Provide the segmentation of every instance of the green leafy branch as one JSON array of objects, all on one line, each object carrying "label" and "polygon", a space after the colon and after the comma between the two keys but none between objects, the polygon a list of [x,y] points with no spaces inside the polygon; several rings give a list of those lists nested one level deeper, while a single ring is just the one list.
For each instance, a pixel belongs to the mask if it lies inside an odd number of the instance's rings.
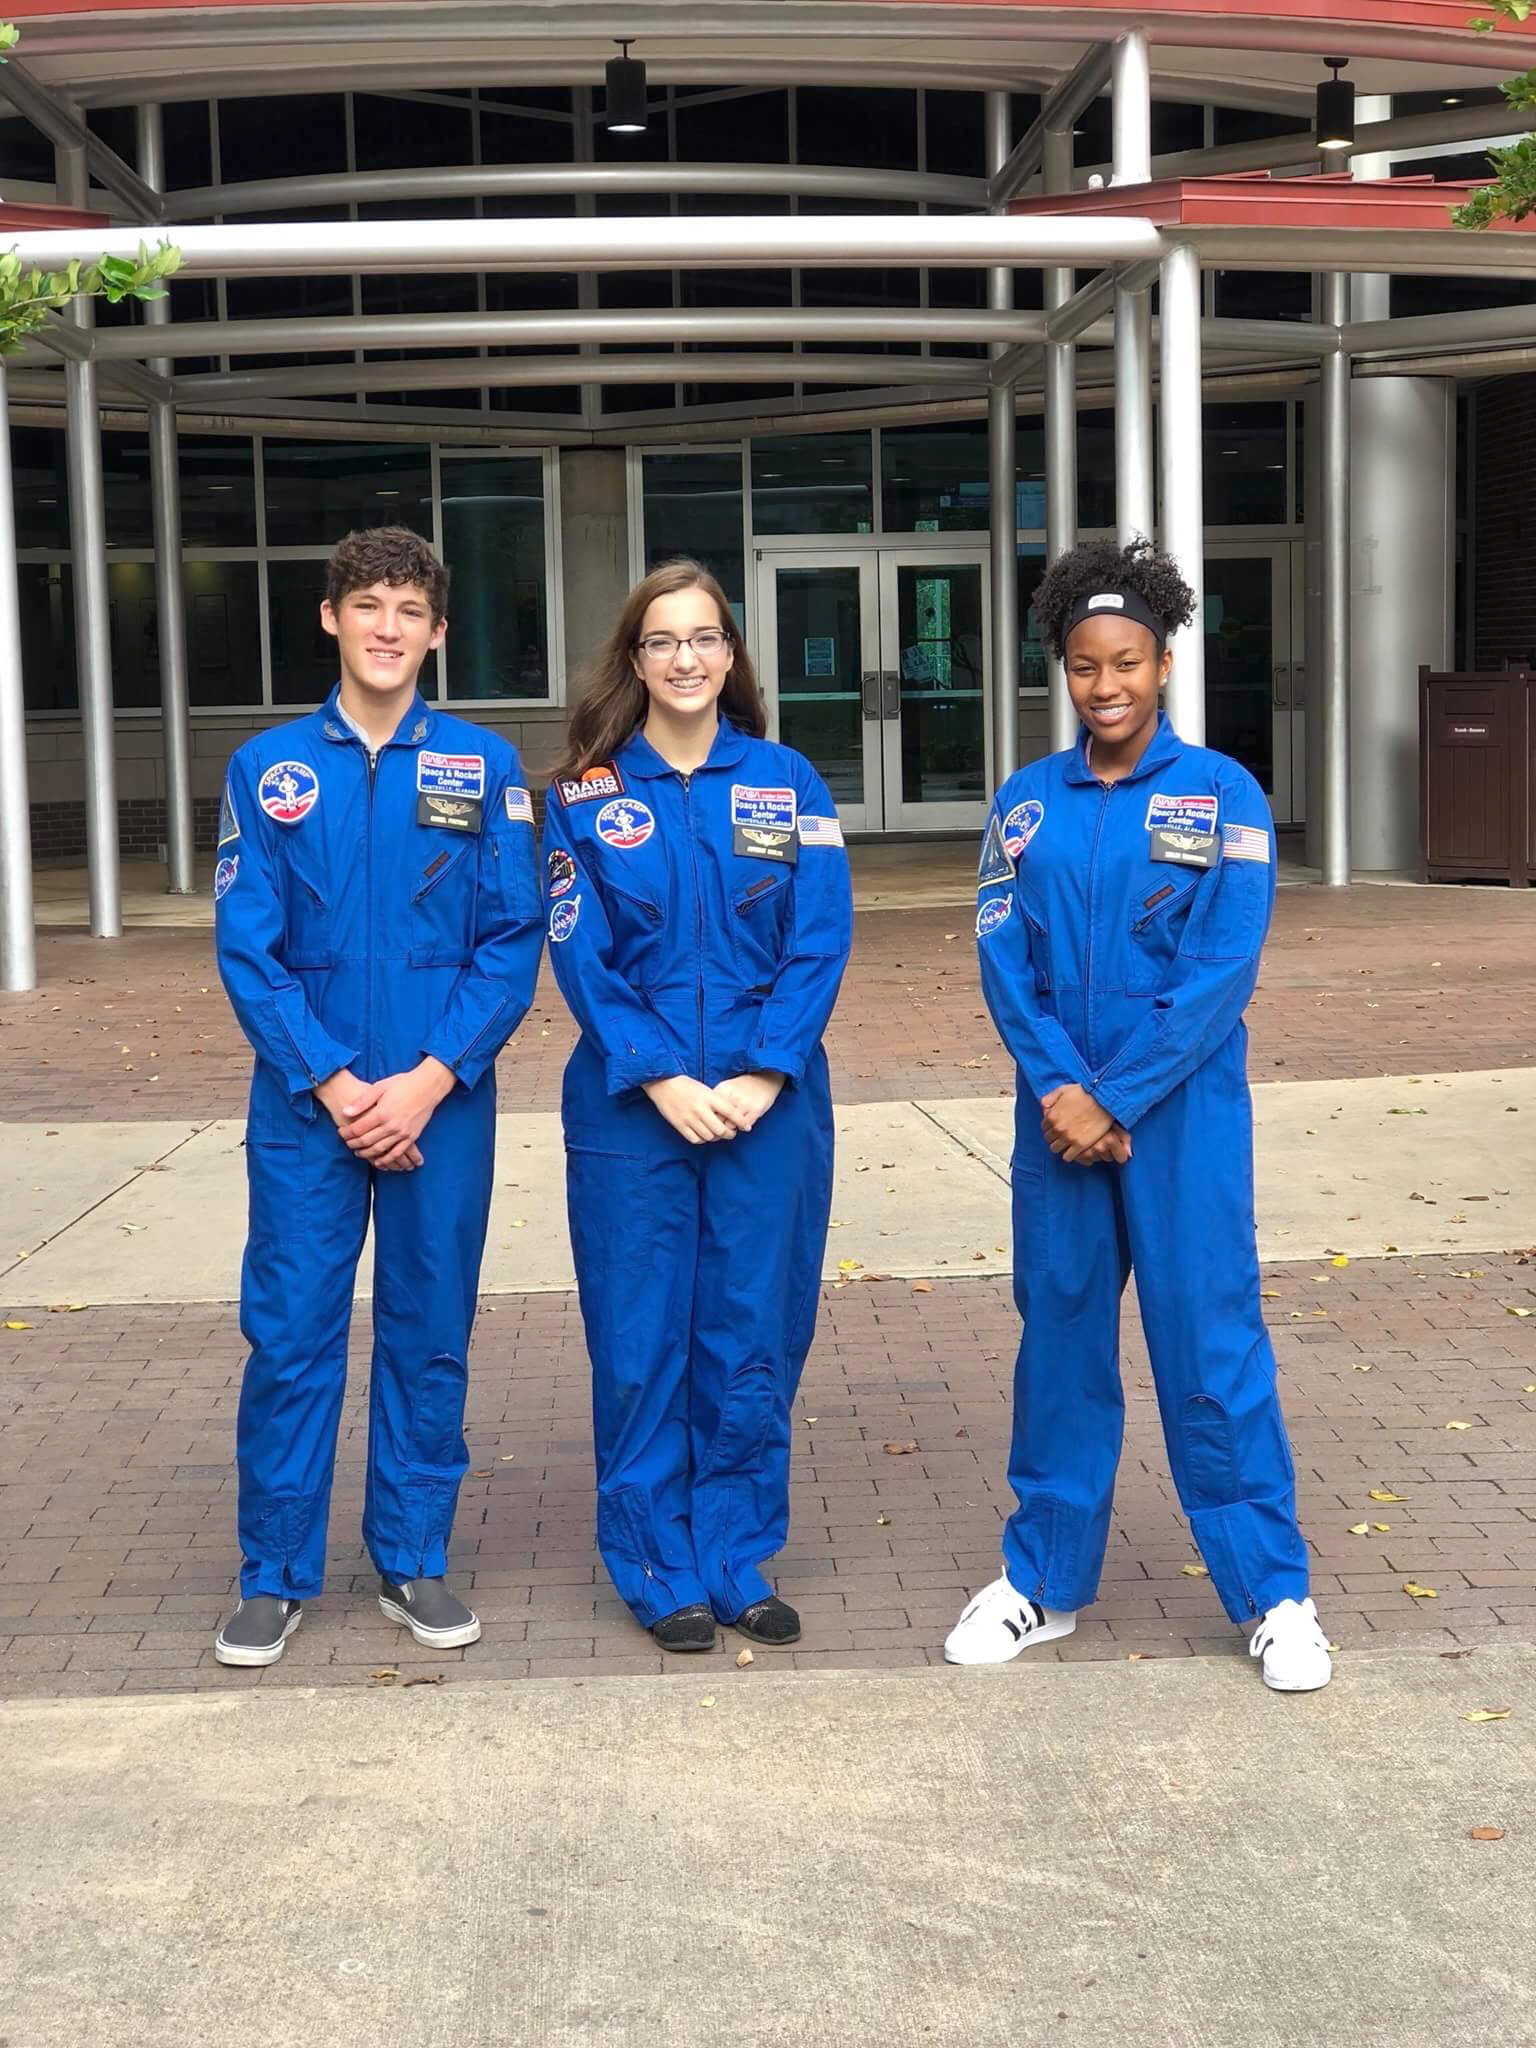
[{"label": "green leafy branch", "polygon": [[[0,356],[18,354],[25,340],[45,327],[51,317],[80,297],[100,297],[115,305],[126,299],[150,300],[165,297],[163,282],[181,266],[180,251],[164,240],[152,251],[141,241],[135,259],[106,255],[87,266],[76,260],[60,271],[24,270],[15,249],[0,257]],[[16,26],[0,22],[0,64],[20,39]]]},{"label": "green leafy branch", "polygon": [[[1536,211],[1536,133],[1507,147],[1488,151],[1495,174],[1494,183],[1478,188],[1464,204],[1452,210],[1452,219],[1459,228],[1482,230],[1499,220],[1519,221]],[[1519,26],[1531,17],[1536,0],[1487,0],[1494,12],[1475,18],[1470,25],[1477,33],[1494,34],[1502,21]],[[1528,110],[1536,106],[1536,68],[1504,81],[1501,90],[1512,109]]]}]

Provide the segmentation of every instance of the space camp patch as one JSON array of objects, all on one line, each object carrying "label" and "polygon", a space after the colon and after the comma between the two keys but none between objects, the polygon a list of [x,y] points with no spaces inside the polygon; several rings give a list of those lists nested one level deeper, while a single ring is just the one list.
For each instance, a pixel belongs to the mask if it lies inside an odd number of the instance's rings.
[{"label": "space camp patch", "polygon": [[527,788],[508,786],[504,793],[504,805],[508,822],[533,824],[534,820],[532,797]]},{"label": "space camp patch", "polygon": [[240,837],[240,828],[228,781],[226,781],[222,796],[217,842],[218,848]]},{"label": "space camp patch", "polygon": [[485,790],[485,761],[481,754],[450,754],[422,748],[416,756],[416,787],[419,794],[483,801]]},{"label": "space camp patch", "polygon": [[1145,822],[1146,831],[1164,830],[1184,834],[1212,834],[1217,830],[1218,800],[1214,794],[1172,795],[1154,792],[1149,799]]},{"label": "space camp patch", "polygon": [[576,777],[556,777],[551,784],[563,806],[569,808],[583,803],[606,801],[623,795],[625,787],[620,773],[612,763],[600,763],[591,765]]},{"label": "space camp patch", "polygon": [[594,819],[594,830],[605,843],[621,850],[633,850],[647,842],[655,830],[655,818],[649,807],[636,799],[622,798],[603,805]]},{"label": "space camp patch", "polygon": [[1030,799],[1012,807],[1002,819],[1002,842],[1009,856],[1016,862],[1044,822],[1044,805],[1040,800]]},{"label": "space camp patch", "polygon": [[284,761],[272,765],[261,775],[257,789],[258,801],[264,813],[278,823],[291,826],[301,821],[318,803],[320,788],[317,775],[309,764],[297,761]]},{"label": "space camp patch", "polygon": [[1262,828],[1227,822],[1222,829],[1222,856],[1224,860],[1244,860],[1267,865],[1271,863],[1269,834]]}]

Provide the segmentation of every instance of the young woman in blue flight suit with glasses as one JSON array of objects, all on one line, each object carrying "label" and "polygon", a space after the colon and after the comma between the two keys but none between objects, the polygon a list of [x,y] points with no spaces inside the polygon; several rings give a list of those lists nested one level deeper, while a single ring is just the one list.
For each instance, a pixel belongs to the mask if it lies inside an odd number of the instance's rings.
[{"label": "young woman in blue flight suit with glasses", "polygon": [[1182,742],[1159,706],[1172,661],[1168,638],[1194,616],[1195,599],[1173,562],[1143,541],[1083,544],[1051,567],[1034,606],[1050,649],[1062,660],[1082,728],[1075,746],[1018,771],[994,799],[979,867],[977,933],[984,996],[1019,1072],[1013,1180],[1015,1297],[1025,1324],[1016,1367],[1010,1479],[1019,1503],[1004,1532],[1003,1574],[969,1603],[944,1646],[949,1662],[993,1665],[1069,1632],[1098,1591],[1125,1414],[1119,1364],[1119,1298],[1133,1268],[1173,1476],[1193,1534],[1229,1618],[1256,1625],[1250,1646],[1273,1690],[1312,1691],[1330,1679],[1329,1647],[1308,1594],[1308,1554],[1296,1518],[1294,1475],[1260,1303],[1244,1023],[1274,902],[1274,842],[1268,803],[1252,776],[1226,755]]},{"label": "young woman in blue flight suit with glasses", "polygon": [[699,564],[679,560],[656,569],[632,590],[571,722],[569,755],[550,784],[545,823],[545,894],[552,966],[582,1033],[564,1074],[563,1104],[572,1244],[593,1375],[598,1544],[617,1591],[665,1650],[708,1651],[722,1622],[754,1641],[780,1647],[799,1638],[800,1620],[761,1572],[787,1538],[791,1405],[812,1336],[830,1208],[833,1136],[828,1067],[821,1044],[851,945],[851,890],[840,828],[827,787],[801,754],[765,738],[764,703],[720,585]]}]

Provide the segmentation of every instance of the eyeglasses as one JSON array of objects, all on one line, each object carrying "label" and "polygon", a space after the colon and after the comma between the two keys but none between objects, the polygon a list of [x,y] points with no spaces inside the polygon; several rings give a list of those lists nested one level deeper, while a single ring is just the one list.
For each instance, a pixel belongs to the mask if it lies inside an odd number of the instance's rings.
[{"label": "eyeglasses", "polygon": [[724,630],[718,629],[705,629],[685,638],[667,634],[652,634],[638,641],[639,649],[649,660],[672,660],[683,646],[688,646],[698,658],[706,661],[723,652],[730,644],[730,637]]}]

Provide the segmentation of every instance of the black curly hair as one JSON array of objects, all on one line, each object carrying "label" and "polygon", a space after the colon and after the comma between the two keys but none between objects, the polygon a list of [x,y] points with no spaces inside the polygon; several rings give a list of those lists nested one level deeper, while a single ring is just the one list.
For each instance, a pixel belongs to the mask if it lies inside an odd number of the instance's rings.
[{"label": "black curly hair", "polygon": [[1109,540],[1084,541],[1059,558],[1046,572],[1033,597],[1033,608],[1052,656],[1063,658],[1066,625],[1074,606],[1083,598],[1102,591],[1132,591],[1141,597],[1163,624],[1165,638],[1192,620],[1197,600],[1172,558],[1160,551],[1145,536],[1137,536],[1122,548]]}]

